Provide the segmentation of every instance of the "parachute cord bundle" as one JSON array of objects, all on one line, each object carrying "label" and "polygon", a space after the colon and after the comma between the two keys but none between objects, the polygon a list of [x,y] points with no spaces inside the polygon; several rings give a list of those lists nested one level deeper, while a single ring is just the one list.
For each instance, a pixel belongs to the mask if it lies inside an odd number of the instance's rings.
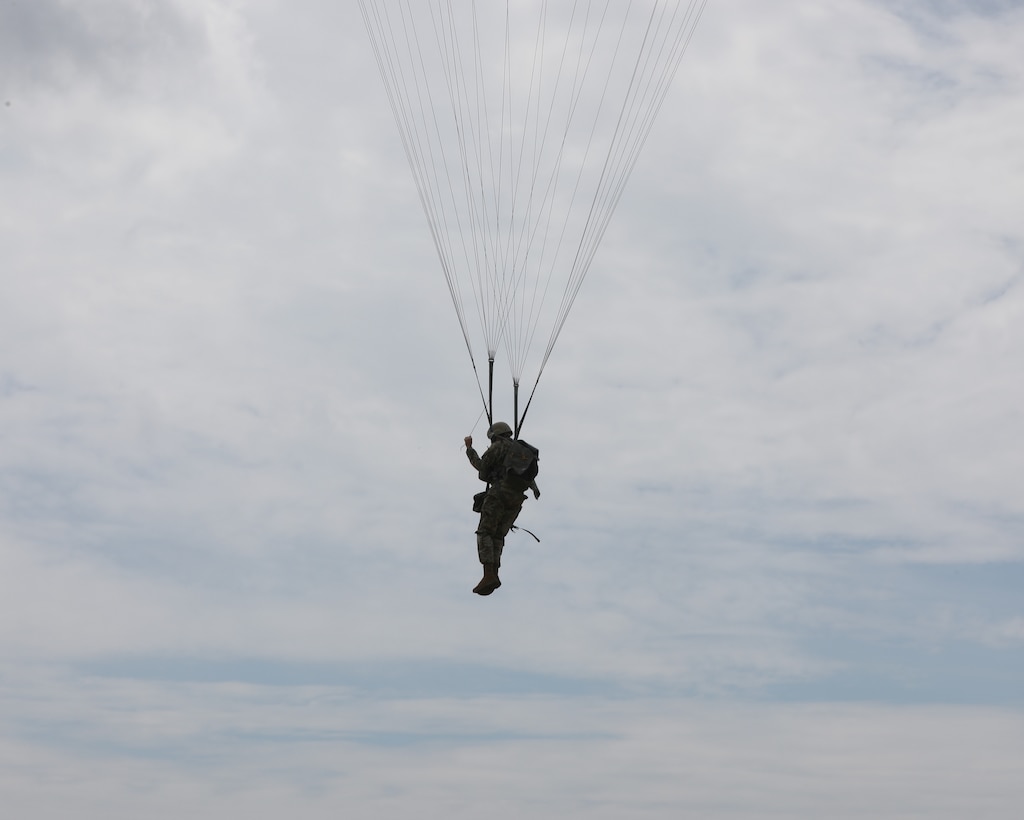
[{"label": "parachute cord bundle", "polygon": [[[480,3],[475,0],[358,0],[489,419],[493,420],[493,362],[500,350],[507,356],[515,395],[517,432],[530,406],[538,384],[708,0],[576,0],[571,4]],[[518,412],[518,387],[529,364],[533,385],[521,417]],[[479,348],[489,362],[486,398],[476,363]],[[537,333],[548,333],[543,352],[531,357]],[[474,304],[478,322],[472,322],[466,310]]]}]

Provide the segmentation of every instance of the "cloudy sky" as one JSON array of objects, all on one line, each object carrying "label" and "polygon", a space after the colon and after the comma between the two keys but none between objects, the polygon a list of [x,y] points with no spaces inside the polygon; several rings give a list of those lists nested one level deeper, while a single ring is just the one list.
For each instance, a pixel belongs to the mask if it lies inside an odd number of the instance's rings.
[{"label": "cloudy sky", "polygon": [[463,435],[483,436],[476,382],[356,4],[313,0],[4,0],[0,5],[0,792],[12,816],[37,818],[412,817],[663,818],[1016,818],[1024,793],[1024,379],[1024,4],[1013,0],[712,0],[540,385],[526,436],[541,449],[541,500],[527,502],[520,522],[540,536],[510,535],[498,593],[480,599],[470,497],[480,486],[461,449]]}]

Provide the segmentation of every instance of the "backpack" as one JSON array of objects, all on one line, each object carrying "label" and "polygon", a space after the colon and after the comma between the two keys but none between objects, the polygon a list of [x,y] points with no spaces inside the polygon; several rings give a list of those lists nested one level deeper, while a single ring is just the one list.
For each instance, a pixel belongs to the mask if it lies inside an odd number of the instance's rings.
[{"label": "backpack", "polygon": [[520,479],[527,484],[535,479],[539,471],[539,450],[521,439],[513,439],[505,455],[503,465],[505,477],[514,477]]}]

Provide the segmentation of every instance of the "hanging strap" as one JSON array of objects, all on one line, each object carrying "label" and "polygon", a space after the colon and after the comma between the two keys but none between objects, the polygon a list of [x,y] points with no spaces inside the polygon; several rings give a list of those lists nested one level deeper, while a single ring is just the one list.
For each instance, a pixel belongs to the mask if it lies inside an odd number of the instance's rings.
[{"label": "hanging strap", "polygon": [[540,544],[540,539],[533,533],[529,530],[523,527],[519,527],[513,524],[510,529],[514,532],[521,530],[525,532],[535,539]]}]

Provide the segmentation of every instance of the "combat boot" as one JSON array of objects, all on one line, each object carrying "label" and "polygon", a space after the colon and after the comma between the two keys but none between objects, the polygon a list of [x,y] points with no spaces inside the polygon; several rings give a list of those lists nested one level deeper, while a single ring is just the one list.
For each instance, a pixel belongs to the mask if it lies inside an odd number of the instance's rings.
[{"label": "combat boot", "polygon": [[495,563],[483,563],[483,569],[484,573],[482,579],[473,590],[474,593],[481,595],[489,595],[496,589],[501,586],[501,582],[498,576],[498,565]]}]

